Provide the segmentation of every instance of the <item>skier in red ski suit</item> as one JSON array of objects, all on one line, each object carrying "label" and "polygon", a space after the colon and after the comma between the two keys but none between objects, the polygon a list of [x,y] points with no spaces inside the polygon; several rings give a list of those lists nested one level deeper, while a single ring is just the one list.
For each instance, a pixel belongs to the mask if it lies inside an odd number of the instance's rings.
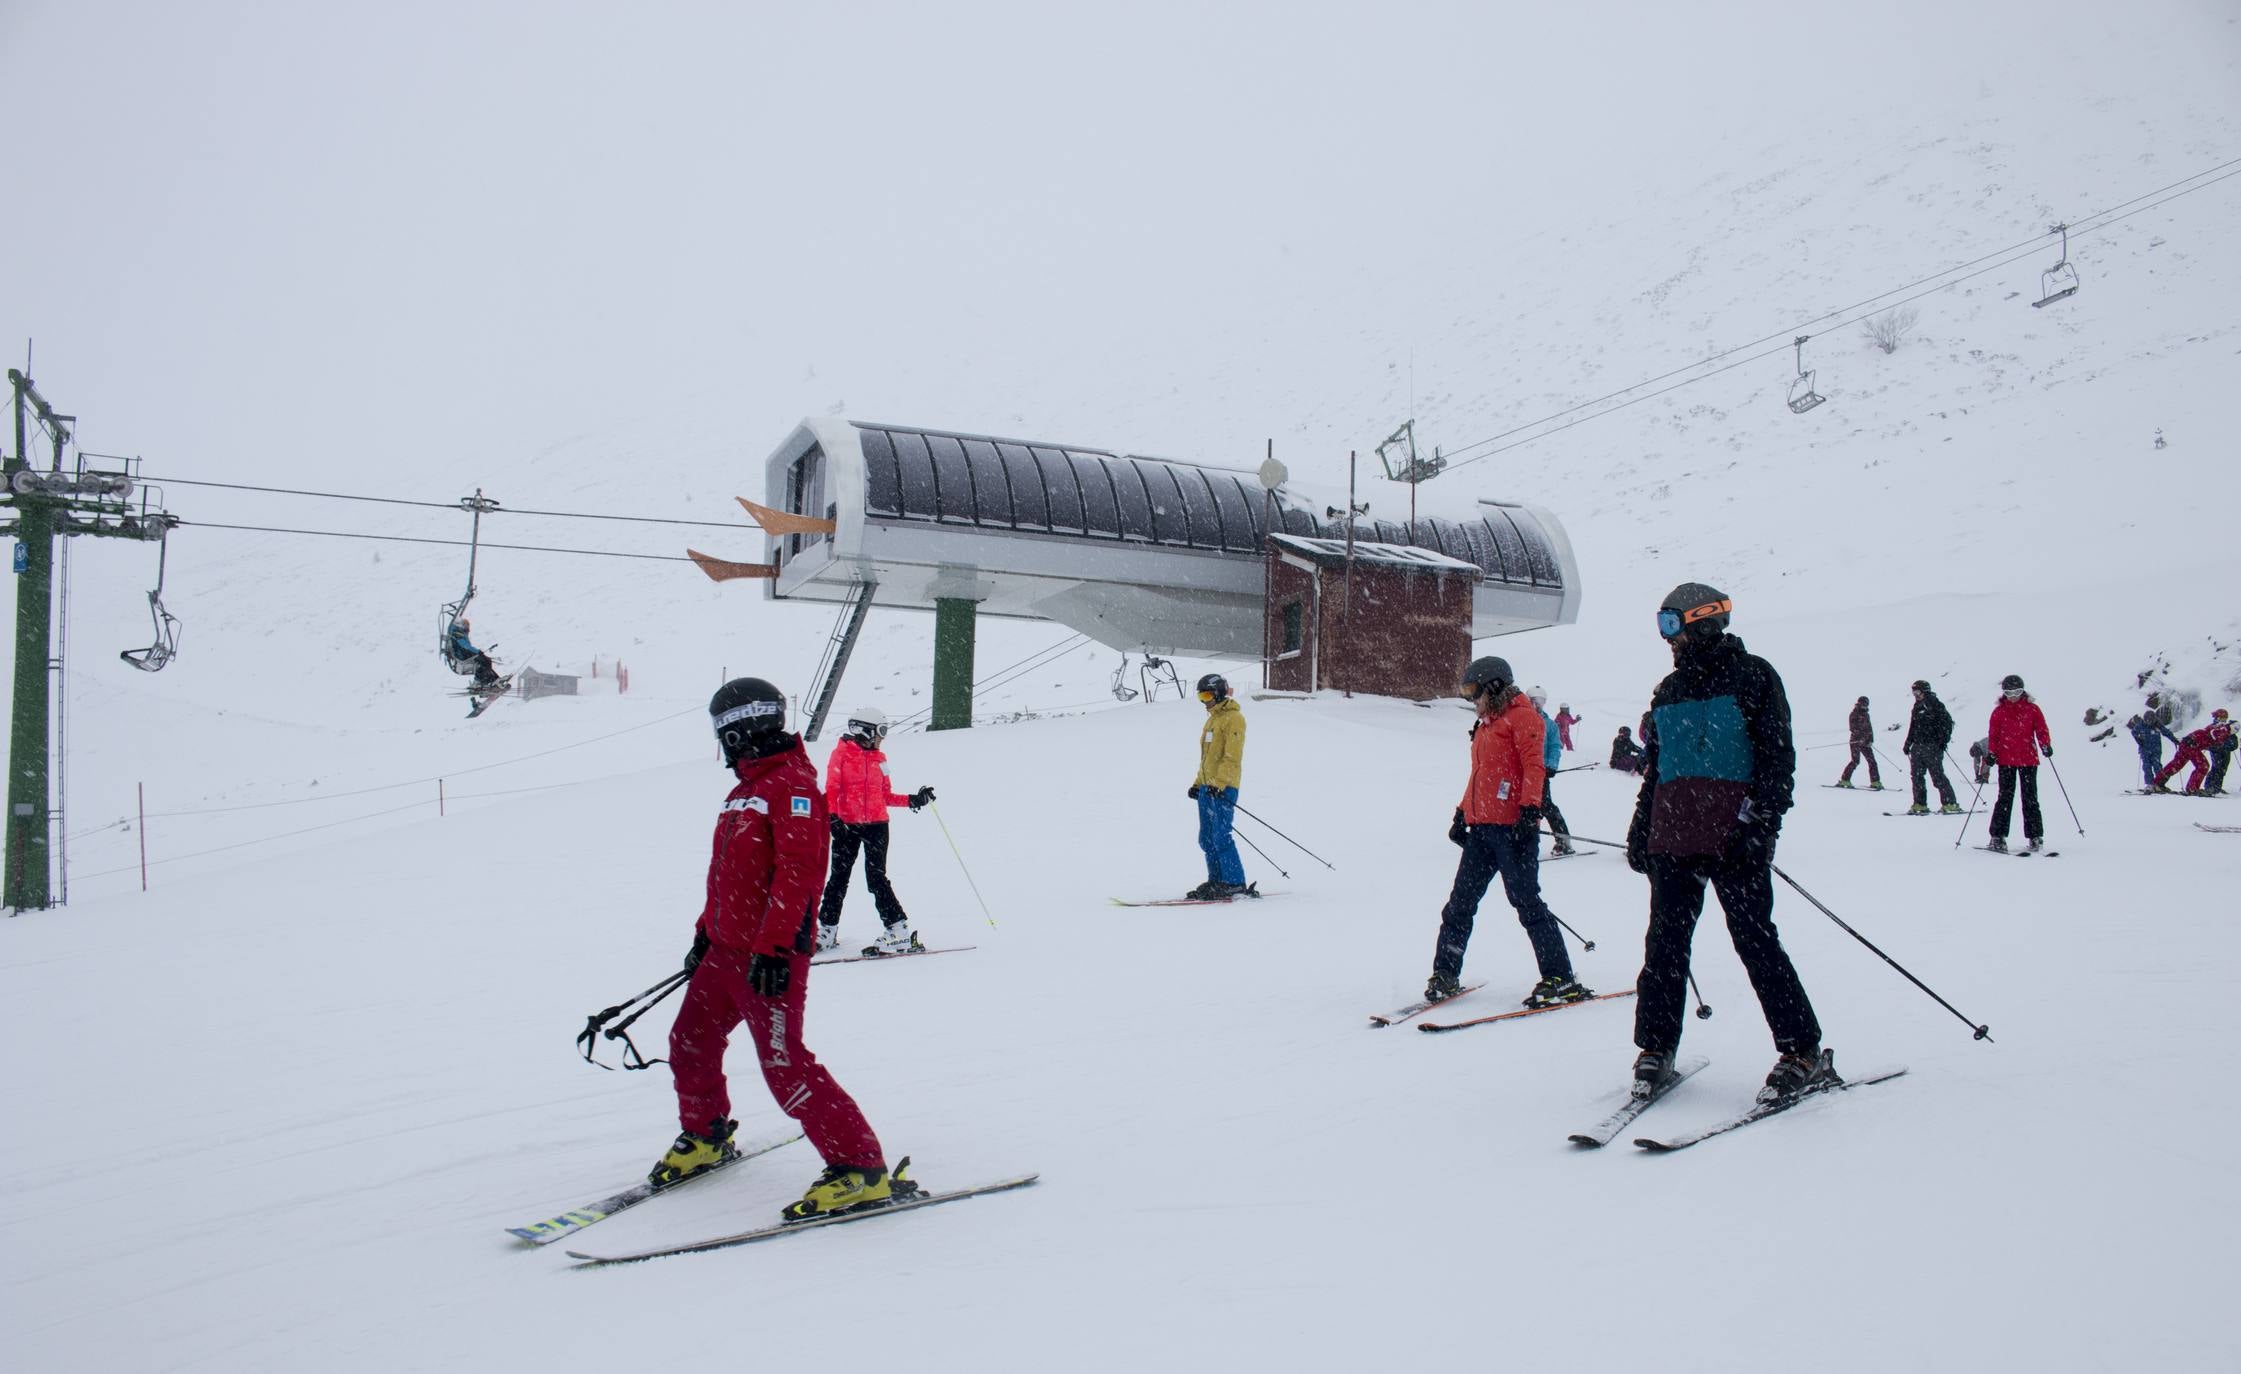
[{"label": "skier in red ski suit", "polygon": [[802,1031],[811,948],[829,849],[828,816],[816,772],[798,736],[783,731],[784,695],[761,679],[737,679],[721,688],[710,707],[724,760],[738,780],[717,816],[705,902],[687,966],[691,973],[668,1045],[683,1134],[652,1175],[657,1184],[676,1181],[731,1155],[734,1128],[723,1062],[731,1032],[744,1023],[768,1088],[781,1112],[797,1121],[828,1167],[808,1196],[785,1210],[788,1220],[887,1201],[891,1192],[881,1146],[858,1106],[803,1043]]},{"label": "skier in red ski suit", "polygon": [[1989,753],[1998,766],[1999,780],[1997,796],[1990,821],[1991,848],[2004,852],[2017,790],[2020,782],[2025,837],[2032,850],[2043,845],[2043,822],[2039,805],[2036,778],[2040,749],[2051,759],[2053,752],[2044,713],[2026,692],[2022,677],[2010,674],[2002,680],[2002,698],[1992,709],[1988,735]]},{"label": "skier in red ski suit", "polygon": [[2191,764],[2193,769],[2184,788],[2187,795],[2199,795],[2211,765],[2209,756],[2234,736],[2228,713],[2223,707],[2213,711],[2211,723],[2186,735],[2180,742],[2175,757],[2153,778],[2151,790],[2169,792],[2168,781],[2183,767]]}]

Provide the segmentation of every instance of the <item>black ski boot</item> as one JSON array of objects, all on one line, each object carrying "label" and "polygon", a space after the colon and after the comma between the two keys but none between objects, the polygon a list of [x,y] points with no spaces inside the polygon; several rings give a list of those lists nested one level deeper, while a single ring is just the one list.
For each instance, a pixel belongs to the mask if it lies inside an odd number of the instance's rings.
[{"label": "black ski boot", "polygon": [[1833,1051],[1824,1049],[1808,1054],[1782,1054],[1756,1097],[1760,1105],[1772,1105],[1841,1082],[1833,1068]]},{"label": "black ski boot", "polygon": [[1644,1050],[1638,1056],[1634,1065],[1630,1096],[1636,1101],[1645,1101],[1654,1096],[1674,1079],[1675,1053]]},{"label": "black ski boot", "polygon": [[1435,971],[1426,985],[1425,1000],[1429,1002],[1438,1002],[1450,999],[1460,994],[1464,989],[1458,977]]},{"label": "black ski boot", "polygon": [[1528,1008],[1539,1009],[1585,1000],[1593,996],[1593,990],[1581,984],[1571,975],[1543,977],[1523,1000],[1522,1005]]}]

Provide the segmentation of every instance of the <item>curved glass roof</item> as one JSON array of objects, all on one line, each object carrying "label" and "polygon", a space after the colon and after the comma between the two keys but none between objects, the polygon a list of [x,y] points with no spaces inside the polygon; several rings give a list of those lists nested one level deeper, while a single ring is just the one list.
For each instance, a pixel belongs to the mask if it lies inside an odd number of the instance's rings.
[{"label": "curved glass roof", "polygon": [[[1076,447],[852,421],[859,433],[866,466],[866,514],[877,521],[913,521],[1260,556],[1266,533],[1266,496],[1251,473]],[[1408,524],[1380,521],[1358,524],[1356,538],[1432,550],[1479,566],[1492,581],[1561,588],[1563,572],[1552,541],[1528,510],[1490,505],[1482,518],[1464,521],[1427,517]],[[1286,503],[1280,493],[1275,504],[1279,531],[1310,538],[1344,537],[1343,525]]]}]

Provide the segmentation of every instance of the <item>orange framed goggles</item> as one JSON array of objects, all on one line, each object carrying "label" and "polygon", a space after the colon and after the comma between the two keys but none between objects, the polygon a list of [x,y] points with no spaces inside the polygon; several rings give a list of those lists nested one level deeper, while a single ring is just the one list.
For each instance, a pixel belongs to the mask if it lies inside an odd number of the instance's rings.
[{"label": "orange framed goggles", "polygon": [[1662,608],[1658,613],[1658,625],[1661,636],[1670,639],[1680,634],[1686,626],[1711,617],[1732,614],[1732,601],[1727,598],[1682,611]]}]

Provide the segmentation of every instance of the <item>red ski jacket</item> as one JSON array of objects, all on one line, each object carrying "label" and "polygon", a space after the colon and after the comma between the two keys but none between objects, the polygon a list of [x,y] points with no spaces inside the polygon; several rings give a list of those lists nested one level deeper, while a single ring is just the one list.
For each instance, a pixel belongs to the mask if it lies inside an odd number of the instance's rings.
[{"label": "red ski jacket", "polygon": [[740,782],[728,795],[715,826],[705,906],[697,924],[713,945],[752,954],[808,953],[816,908],[824,888],[829,851],[828,814],[813,765],[797,737],[781,752],[764,758],[740,760],[734,770]]},{"label": "red ski jacket", "polygon": [[2204,751],[2211,751],[2223,745],[2234,734],[2231,725],[2225,722],[2217,722],[2195,730],[2185,736],[2181,747]]},{"label": "red ski jacket", "polygon": [[885,752],[868,748],[845,738],[834,746],[826,771],[826,801],[834,818],[850,824],[885,823],[891,806],[908,805],[910,798],[892,791],[885,769]]},{"label": "red ski jacket", "polygon": [[1516,825],[1523,805],[1541,805],[1547,768],[1544,762],[1545,727],[1539,713],[1528,698],[1520,694],[1498,715],[1480,720],[1471,737],[1471,772],[1461,804],[1466,824]]},{"label": "red ski jacket", "polygon": [[2038,749],[2052,747],[2045,719],[2039,707],[2028,695],[2012,702],[2003,697],[1992,709],[1988,739],[1995,763],[2010,767],[2036,766],[2039,761]]}]

